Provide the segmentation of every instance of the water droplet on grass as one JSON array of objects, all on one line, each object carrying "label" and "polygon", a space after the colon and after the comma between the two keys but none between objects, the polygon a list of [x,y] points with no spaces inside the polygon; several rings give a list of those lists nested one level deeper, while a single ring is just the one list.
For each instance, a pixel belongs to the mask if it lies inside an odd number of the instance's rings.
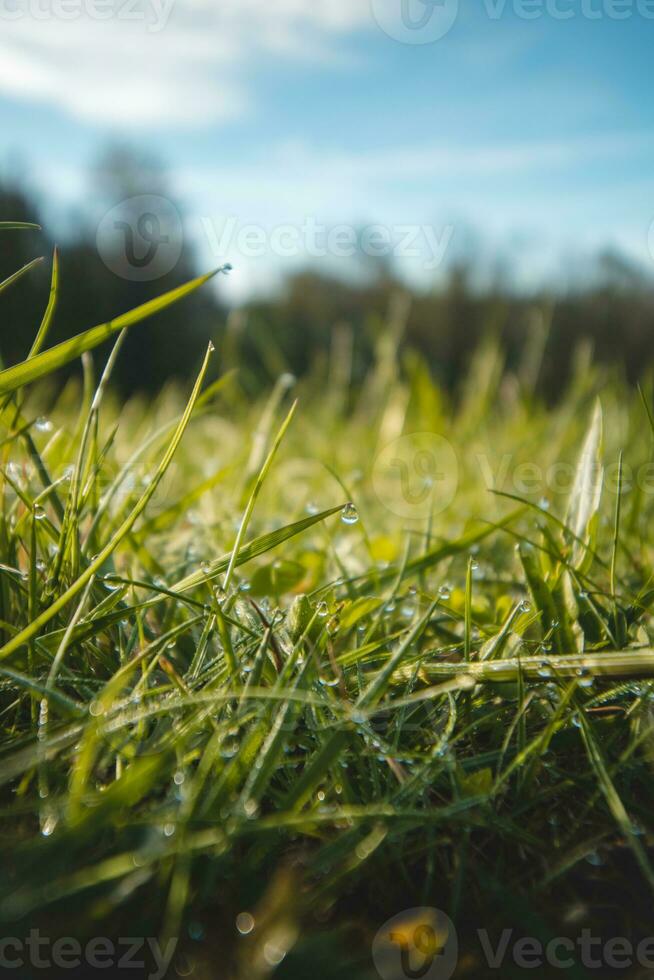
[{"label": "water droplet on grass", "polygon": [[105,588],[111,591],[115,591],[120,588],[122,582],[120,576],[114,573],[108,573],[104,575],[102,580]]},{"label": "water droplet on grass", "polygon": [[58,820],[56,816],[52,813],[48,813],[41,818],[41,836],[48,837],[52,835],[56,827]]},{"label": "water droplet on grass", "polygon": [[245,803],[243,808],[246,816],[252,820],[257,814],[259,810],[259,806],[256,800],[252,799],[248,799]]},{"label": "water droplet on grass", "polygon": [[347,525],[353,525],[357,523],[359,519],[359,514],[357,509],[353,503],[349,502],[343,509],[341,513],[341,521]]},{"label": "water droplet on grass", "polygon": [[53,426],[51,421],[44,416],[38,417],[35,422],[35,428],[40,432],[48,432],[52,431]]},{"label": "water droplet on grass", "polygon": [[221,756],[225,759],[232,759],[238,754],[239,748],[239,744],[237,740],[233,739],[228,739],[223,744],[221,748]]},{"label": "water droplet on grass", "polygon": [[256,925],[255,920],[249,912],[241,912],[236,917],[236,928],[239,933],[244,936],[252,933]]},{"label": "water droplet on grass", "polygon": [[580,668],[577,672],[577,676],[579,680],[579,686],[587,689],[593,687],[595,680],[595,678],[587,668]]}]

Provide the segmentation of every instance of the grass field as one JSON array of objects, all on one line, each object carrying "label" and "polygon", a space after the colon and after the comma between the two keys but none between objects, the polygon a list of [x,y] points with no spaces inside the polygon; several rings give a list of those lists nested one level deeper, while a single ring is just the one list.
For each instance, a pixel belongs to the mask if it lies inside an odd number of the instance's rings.
[{"label": "grass field", "polygon": [[[352,388],[342,334],[332,359],[299,382],[287,375],[253,402],[235,369],[206,385],[208,363],[224,364],[222,350],[198,351],[199,375],[185,392],[170,388],[151,403],[117,404],[108,381],[127,329],[157,308],[144,309],[57,347],[46,346],[58,289],[55,262],[51,301],[28,361],[0,372],[2,519],[0,530],[1,915],[4,935],[24,939],[35,926],[47,937],[154,937],[174,953],[168,975],[207,978],[393,978],[450,975],[419,971],[434,958],[416,939],[431,907],[447,913],[459,934],[458,976],[516,976],[525,973],[510,957],[493,973],[484,961],[477,930],[486,929],[495,948],[505,927],[545,944],[554,937],[578,938],[587,927],[605,940],[651,936],[654,725],[652,710],[654,582],[650,539],[654,482],[650,400],[577,350],[573,382],[549,408],[531,397],[547,338],[537,333],[526,338],[523,364],[509,374],[492,338],[474,356],[466,382],[454,400],[432,383],[429,367],[411,352],[399,357],[402,311],[390,312],[364,385]],[[371,952],[377,931],[401,912],[415,957],[411,974],[391,954],[376,971]],[[82,354],[80,377],[56,394],[49,373]],[[113,333],[116,344],[102,376],[95,373],[90,350]],[[576,953],[568,976],[612,975],[609,962],[590,970]],[[545,964],[537,976],[561,975],[562,968]]]}]

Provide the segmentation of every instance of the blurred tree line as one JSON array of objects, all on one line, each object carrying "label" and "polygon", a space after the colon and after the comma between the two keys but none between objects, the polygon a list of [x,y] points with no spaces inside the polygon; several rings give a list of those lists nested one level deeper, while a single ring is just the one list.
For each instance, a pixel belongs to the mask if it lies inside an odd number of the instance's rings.
[{"label": "blurred tree line", "polygon": [[[474,284],[473,270],[464,263],[453,265],[438,288],[410,295],[388,262],[381,263],[360,282],[345,281],[311,270],[292,274],[280,292],[230,312],[220,301],[220,292],[208,287],[130,331],[113,379],[122,392],[153,392],[170,379],[187,380],[194,375],[209,338],[223,350],[220,368],[237,363],[245,385],[259,386],[286,370],[300,376],[321,360],[325,363],[342,349],[355,381],[364,374],[391,314],[402,308],[403,344],[423,352],[438,379],[452,389],[458,383],[477,344],[491,332],[501,337],[510,364],[523,363],[526,349],[543,346],[545,352],[533,382],[543,396],[554,400],[569,376],[574,348],[585,339],[591,340],[598,361],[621,366],[632,381],[651,366],[654,323],[654,289],[653,282],[616,255],[600,256],[593,279],[555,294],[527,294],[498,283],[482,287]],[[134,308],[204,271],[186,244],[174,268],[149,282],[134,282],[113,273],[99,255],[96,242],[97,222],[88,216],[77,219],[69,236],[59,243],[61,263],[60,296],[51,344]],[[3,293],[0,304],[0,356],[4,364],[13,364],[27,353],[47,302],[50,270],[49,260]],[[153,162],[121,149],[105,155],[94,175],[93,200],[100,215],[119,202],[142,193],[170,197],[164,172]],[[0,281],[39,253],[48,256],[54,245],[45,232],[0,235]],[[41,221],[37,200],[16,181],[0,183],[0,220]]]}]

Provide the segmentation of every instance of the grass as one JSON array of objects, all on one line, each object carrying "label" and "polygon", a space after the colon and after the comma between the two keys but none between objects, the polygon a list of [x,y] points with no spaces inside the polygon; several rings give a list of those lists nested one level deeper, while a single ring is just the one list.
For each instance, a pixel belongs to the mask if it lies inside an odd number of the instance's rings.
[{"label": "grass", "polygon": [[[652,852],[653,679],[652,436],[649,401],[579,351],[572,384],[549,409],[530,397],[535,359],[527,341],[524,365],[510,372],[490,339],[479,351],[454,405],[416,355],[397,356],[402,323],[388,323],[363,387],[352,388],[347,364],[320,365],[300,384],[287,375],[253,403],[233,370],[206,386],[211,347],[186,395],[170,387],[151,403],[116,404],[109,381],[127,329],[206,280],[49,350],[45,342],[56,308],[58,271],[55,257],[50,303],[28,360],[0,372],[0,690],[3,874],[0,907],[4,935],[25,936],[35,923],[48,937],[139,936],[179,940],[170,974],[217,978],[374,978],[370,944],[385,920],[407,909],[430,906],[445,910],[458,926],[460,976],[485,976],[476,929],[500,936],[503,927],[544,940],[590,928],[598,935],[643,937],[651,934]],[[380,452],[411,432],[445,436],[459,460],[457,490],[446,500],[439,473],[426,514],[414,489],[425,485],[425,458],[398,442],[397,480],[380,479]],[[83,377],[57,392],[46,375],[82,353]],[[115,349],[99,379],[88,351],[114,332]],[[412,482],[408,498],[398,481],[403,458]],[[588,976],[577,962],[568,975]]]}]

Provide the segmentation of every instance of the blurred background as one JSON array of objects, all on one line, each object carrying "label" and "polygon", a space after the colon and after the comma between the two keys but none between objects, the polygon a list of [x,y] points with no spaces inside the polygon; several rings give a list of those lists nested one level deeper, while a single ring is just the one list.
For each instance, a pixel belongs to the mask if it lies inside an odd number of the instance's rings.
[{"label": "blurred background", "polygon": [[381,329],[392,319],[408,346],[424,352],[436,377],[455,390],[477,342],[488,334],[500,336],[510,364],[541,345],[545,353],[533,384],[546,399],[555,399],[571,370],[575,349],[581,348],[635,379],[650,366],[654,323],[654,104],[649,96],[654,15],[653,0],[476,0],[465,5],[451,0],[129,0],[0,0],[0,219],[35,220],[45,231],[0,237],[0,280],[38,253],[47,260],[3,295],[0,354],[8,365],[26,354],[47,301],[52,248],[60,247],[62,287],[53,339],[62,339],[129,309],[199,273],[229,262],[233,270],[187,301],[132,332],[115,376],[120,389],[154,391],[170,379],[190,377],[210,336],[222,352],[221,368],[238,361],[245,384],[255,387],[288,370],[300,376],[317,361],[346,362],[355,379],[364,372]]}]

